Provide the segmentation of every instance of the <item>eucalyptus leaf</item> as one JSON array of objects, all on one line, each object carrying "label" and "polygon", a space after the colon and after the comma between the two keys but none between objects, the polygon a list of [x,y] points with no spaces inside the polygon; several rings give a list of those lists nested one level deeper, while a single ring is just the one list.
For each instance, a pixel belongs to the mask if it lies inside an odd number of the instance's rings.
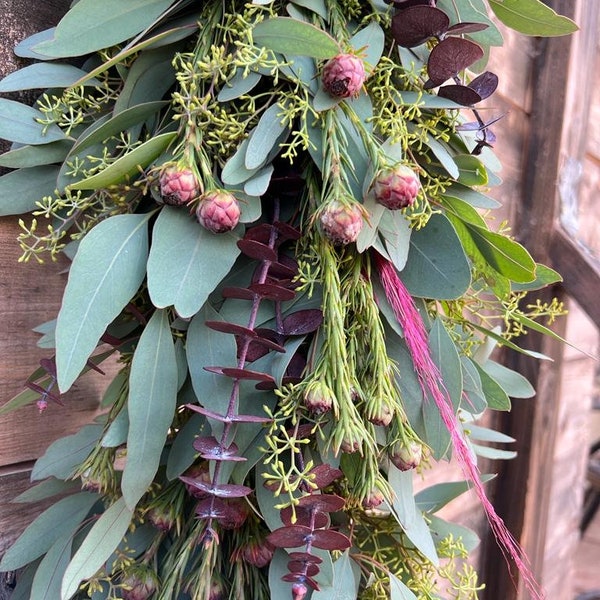
[{"label": "eucalyptus leaf", "polygon": [[356,598],[360,581],[360,570],[357,563],[352,559],[347,549],[333,564],[334,577],[332,586],[327,587],[321,586],[320,590],[313,592],[312,596],[312,600],[352,600]]},{"label": "eucalyptus leaf", "polygon": [[0,177],[0,216],[13,215],[27,213],[39,208],[37,204],[46,196],[52,196],[56,187],[56,181],[59,170],[57,166],[39,166],[16,170]]},{"label": "eucalyptus leaf", "polygon": [[55,58],[79,56],[113,46],[139,33],[153,24],[164,11],[172,4],[174,0],[129,0],[125,4],[119,0],[104,0],[100,2],[93,0],[79,0],[60,21],[56,28],[52,39],[38,43],[33,49],[36,53]]},{"label": "eucalyptus leaf", "polygon": [[515,442],[515,439],[501,432],[488,428],[479,426],[472,424],[468,424],[468,434],[471,439],[480,441],[500,443],[510,443]]},{"label": "eucalyptus leaf", "polygon": [[490,7],[501,22],[521,33],[534,36],[560,36],[570,34],[578,30],[577,25],[570,19],[559,14],[539,0],[488,0]]},{"label": "eucalyptus leaf", "polygon": [[148,260],[148,288],[153,304],[161,309],[173,305],[178,314],[184,318],[191,317],[198,312],[210,294],[232,267],[240,251],[236,244],[238,237],[235,232],[215,234],[202,227],[184,210],[166,205],[161,211],[153,229],[152,244]]},{"label": "eucalyptus leaf", "polygon": [[63,575],[70,561],[73,541],[73,533],[67,530],[50,548],[40,563],[33,580],[31,592],[31,598],[38,600],[55,600],[60,597],[60,592]]},{"label": "eucalyptus leaf", "polygon": [[78,182],[70,184],[70,188],[76,190],[94,190],[129,181],[135,176],[139,176],[140,168],[145,168],[163,153],[176,136],[175,132],[168,132],[153,137],[116,160],[100,172]]},{"label": "eucalyptus leaf", "polygon": [[562,276],[553,269],[545,265],[537,263],[535,271],[535,278],[532,282],[524,283],[517,283],[513,282],[511,285],[511,289],[516,292],[523,291],[531,291],[540,289],[558,282],[562,282],[563,280]]},{"label": "eucalyptus leaf", "polygon": [[79,481],[64,481],[53,477],[49,477],[28,489],[12,499],[12,503],[31,503],[41,501],[59,494],[64,494],[80,490],[81,487]]},{"label": "eucalyptus leaf", "polygon": [[102,514],[93,526],[68,565],[63,578],[61,592],[61,600],[69,600],[77,591],[81,582],[93,576],[103,565],[118,545],[128,529],[134,513],[126,506],[124,499],[120,498]]},{"label": "eucalyptus leaf", "polygon": [[508,411],[511,407],[511,403],[507,394],[500,385],[481,367],[477,363],[473,361],[473,364],[476,368],[480,376],[483,391],[489,408],[496,410]]},{"label": "eucalyptus leaf", "polygon": [[223,183],[234,186],[249,180],[259,172],[260,166],[253,169],[246,168],[245,163],[245,158],[248,146],[252,138],[253,132],[251,132],[247,138],[242,142],[234,154],[228,159],[223,168],[221,175]]},{"label": "eucalyptus leaf", "polygon": [[385,39],[385,34],[381,26],[377,22],[373,21],[352,36],[349,42],[355,51],[360,51],[365,55],[361,57],[366,64],[366,70],[368,74],[373,72],[381,57],[384,49]]},{"label": "eucalyptus leaf", "polygon": [[508,396],[515,398],[530,398],[535,396],[535,390],[528,380],[522,375],[516,371],[512,370],[501,364],[492,360],[488,360],[480,366],[491,377],[501,386]]},{"label": "eucalyptus leaf", "polygon": [[51,143],[38,145],[30,145],[22,146],[11,151],[0,154],[0,166],[10,168],[23,168],[34,167],[62,162],[69,152],[73,144],[71,140],[62,140]]},{"label": "eucalyptus leaf", "polygon": [[284,550],[277,548],[274,553],[268,568],[268,578],[270,597],[274,599],[279,598],[283,599],[291,596],[291,584],[282,580],[282,577],[289,572],[287,565],[290,559],[288,554]]},{"label": "eucalyptus leaf", "polygon": [[325,0],[292,0],[293,4],[306,8],[314,12],[320,16],[327,21],[329,16]]},{"label": "eucalyptus leaf", "polygon": [[46,60],[50,60],[51,58],[35,51],[32,49],[38,44],[53,39],[55,33],[56,27],[52,27],[47,29],[37,32],[20,41],[14,48],[15,55],[22,58],[26,58],[43,61]]},{"label": "eucalyptus leaf", "polygon": [[459,170],[458,181],[464,185],[471,187],[476,186],[484,186],[488,184],[489,176],[488,171],[483,163],[476,157],[470,154],[461,154],[453,156],[453,160]]},{"label": "eucalyptus leaf", "polygon": [[392,506],[394,514],[406,535],[419,551],[435,565],[440,563],[431,534],[422,513],[416,506],[413,492],[412,471],[401,472],[394,465],[390,465],[388,476],[389,482],[395,495]]},{"label": "eucalyptus leaf", "polygon": [[129,419],[127,406],[124,406],[116,416],[111,421],[106,433],[102,436],[101,445],[104,448],[116,448],[126,443],[129,429]]},{"label": "eucalyptus leaf", "polygon": [[48,551],[56,541],[68,532],[72,535],[99,498],[97,494],[86,492],[82,492],[77,494],[61,499],[47,509],[30,523],[18,539],[5,553],[0,564],[0,571],[14,571],[33,561]]},{"label": "eucalyptus leaf", "polygon": [[[417,493],[415,497],[416,506],[421,510],[428,513],[435,513],[445,506],[450,502],[473,488],[472,482],[468,481],[460,481],[456,482],[446,482],[433,485]],[[482,484],[494,478],[494,475],[484,475],[481,478]]]},{"label": "eucalyptus leaf", "polygon": [[245,167],[249,170],[255,169],[263,165],[274,146],[283,132],[287,130],[287,127],[282,120],[281,115],[283,108],[277,103],[270,106],[262,115],[247,146],[244,161]]},{"label": "eucalyptus leaf", "polygon": [[220,316],[208,304],[193,318],[188,331],[186,349],[190,374],[194,390],[200,404],[214,412],[224,414],[226,413],[231,393],[231,380],[227,378],[205,370],[204,366],[232,366],[237,351],[234,337],[230,334],[222,333],[206,327],[204,322],[208,320],[220,320]]},{"label": "eucalyptus leaf", "polygon": [[248,93],[258,84],[262,77],[260,73],[253,71],[244,72],[244,69],[239,69],[233,77],[228,80],[220,91],[217,97],[219,102],[227,102],[238,98]]},{"label": "eucalyptus leaf", "polygon": [[79,375],[108,325],[115,319],[137,291],[145,276],[148,250],[148,221],[151,214],[138,214],[116,215],[101,222],[90,231],[81,242],[69,272],[69,277],[58,316],[56,330],[56,359],[58,382],[61,391],[66,391]]},{"label": "eucalyptus leaf", "polygon": [[[87,72],[72,65],[55,63],[36,63],[22,68],[10,74],[0,81],[0,92],[4,93],[23,90],[35,89],[58,88],[66,88],[70,86],[82,77],[87,76]],[[97,79],[92,78],[86,81],[86,85],[91,86],[101,85]]]},{"label": "eucalyptus leaf", "polygon": [[386,208],[384,216],[381,220],[379,230],[384,240],[386,249],[393,264],[398,271],[403,271],[406,266],[410,249],[410,243],[412,232],[409,221],[404,216],[401,211],[391,211]]},{"label": "eucalyptus leaf", "polygon": [[83,133],[79,137],[72,149],[70,154],[74,155],[96,144],[104,142],[108,138],[112,136],[117,136],[135,125],[142,123],[162,108],[166,106],[167,102],[163,101],[156,101],[154,102],[146,102],[121,111],[111,118],[105,121],[98,127],[96,123]]},{"label": "eucalyptus leaf", "polygon": [[452,225],[444,215],[434,213],[425,227],[417,231],[413,231],[410,240],[410,248],[407,263],[400,276],[410,293],[420,297],[439,299],[455,299],[463,295],[469,287],[471,282],[471,270],[460,241]]},{"label": "eucalyptus leaf", "polygon": [[[244,183],[244,192],[252,197],[260,197],[266,192],[269,186],[274,169],[273,165],[270,164],[263,168],[255,175]],[[247,206],[243,206],[243,215],[244,211]],[[253,218],[250,222],[257,220]]]},{"label": "eucalyptus leaf", "polygon": [[499,202],[492,198],[478,191],[456,182],[451,184],[444,192],[442,196],[446,198],[448,197],[455,198],[467,203],[476,208],[491,209],[497,208],[501,206]]},{"label": "eucalyptus leaf", "polygon": [[132,510],[150,486],[158,469],[160,459],[175,412],[177,392],[178,376],[174,345],[169,322],[168,310],[157,310],[153,315],[144,329],[133,357],[129,382],[128,412],[129,418],[129,430],[127,438],[127,459],[122,478],[121,487],[126,504]]},{"label": "eucalyptus leaf", "polygon": [[418,600],[416,595],[395,575],[390,572],[389,574],[390,596],[390,600]]},{"label": "eucalyptus leaf", "polygon": [[39,110],[12,100],[0,98],[0,138],[13,142],[32,145],[46,144],[67,138],[66,134],[54,123],[47,126],[43,125],[38,121],[44,120],[44,116]]},{"label": "eucalyptus leaf", "polygon": [[175,479],[185,472],[193,463],[197,455],[197,451],[193,447],[193,441],[198,436],[207,436],[211,434],[208,425],[204,416],[195,412],[187,422],[177,433],[169,452],[166,469],[167,478],[171,480]]},{"label": "eucalyptus leaf", "polygon": [[36,481],[51,476],[61,479],[68,479],[77,467],[88,457],[102,433],[102,426],[97,424],[83,426],[77,433],[59,439],[52,443],[41,457],[36,461],[31,474],[31,480]]},{"label": "eucalyptus leaf", "polygon": [[321,29],[307,23],[287,17],[275,17],[258,23],[253,30],[253,36],[254,42],[276,52],[288,55],[301,55],[325,59],[331,58],[340,52],[340,46],[333,38]]},{"label": "eucalyptus leaf", "polygon": [[487,407],[487,403],[479,374],[477,370],[468,357],[461,355],[460,357],[463,380],[463,393],[462,408],[472,414],[479,414],[485,411]]},{"label": "eucalyptus leaf", "polygon": [[517,451],[511,451],[500,449],[484,446],[478,444],[472,443],[471,446],[473,450],[477,456],[491,460],[510,460],[514,459],[517,455]]},{"label": "eucalyptus leaf", "polygon": [[434,515],[430,515],[430,527],[433,537],[437,544],[452,534],[454,540],[460,540],[463,544],[469,553],[479,545],[480,540],[476,533],[466,527],[446,521]]}]

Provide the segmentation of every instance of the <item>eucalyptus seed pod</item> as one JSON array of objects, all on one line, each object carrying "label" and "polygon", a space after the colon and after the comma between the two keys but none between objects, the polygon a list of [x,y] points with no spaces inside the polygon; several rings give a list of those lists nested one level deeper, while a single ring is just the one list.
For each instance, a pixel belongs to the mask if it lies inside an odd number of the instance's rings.
[{"label": "eucalyptus seed pod", "polygon": [[373,187],[376,202],[392,210],[396,210],[412,206],[414,203],[420,188],[420,182],[416,173],[411,169],[404,165],[397,165],[394,167],[380,171],[374,182]]},{"label": "eucalyptus seed pod", "polygon": [[323,232],[334,244],[345,245],[356,241],[363,225],[363,213],[359,204],[349,204],[336,201],[332,201],[322,213],[320,219]]},{"label": "eucalyptus seed pod", "polygon": [[339,54],[328,61],[323,68],[322,75],[322,80],[323,86],[328,93],[333,96],[339,98],[355,97],[358,96],[366,78],[366,74],[363,61],[354,54]]},{"label": "eucalyptus seed pod", "polygon": [[407,471],[418,467],[422,459],[423,452],[423,448],[422,444],[416,441],[411,441],[407,443],[409,444],[397,443],[392,446],[388,452],[389,459],[400,471]]},{"label": "eucalyptus seed pod", "polygon": [[238,224],[241,212],[239,204],[237,200],[232,194],[225,190],[213,190],[202,195],[196,211],[196,216],[201,225],[213,233],[223,233],[232,230]]},{"label": "eucalyptus seed pod", "polygon": [[159,180],[161,198],[165,204],[176,206],[180,206],[188,203],[197,198],[200,192],[200,188],[198,180],[190,168],[179,168],[176,166],[171,166],[164,169],[161,173]]}]

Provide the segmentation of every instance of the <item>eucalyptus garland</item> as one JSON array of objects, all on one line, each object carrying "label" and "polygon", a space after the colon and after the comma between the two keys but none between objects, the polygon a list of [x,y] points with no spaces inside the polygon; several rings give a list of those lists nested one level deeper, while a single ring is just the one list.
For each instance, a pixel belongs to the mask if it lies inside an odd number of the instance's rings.
[{"label": "eucalyptus garland", "polygon": [[[564,311],[560,303],[526,305],[525,294],[561,279],[552,269],[537,263],[507,232],[490,228],[486,214],[500,204],[487,193],[499,182],[491,120],[485,121],[476,105],[494,93],[499,78],[484,68],[489,51],[503,40],[488,12],[525,34],[564,35],[575,27],[536,0],[369,0],[206,0],[78,0],[57,26],[20,42],[16,55],[37,60],[0,81],[0,92],[45,88],[33,107],[0,99],[0,135],[14,143],[0,165],[16,169],[0,178],[1,215],[20,214],[22,260],[72,259],[58,319],[41,326],[43,347],[54,348],[26,384],[27,389],[0,409],[3,413],[37,401],[40,412],[68,402],[61,397],[83,373],[116,356],[119,369],[102,398],[103,414],[76,434],[54,442],[33,468],[34,485],[20,500],[55,499],[5,554],[0,569],[22,571],[17,598],[158,600],[283,599],[294,600],[476,598],[483,585],[466,559],[479,541],[474,533],[434,514],[452,499],[473,487],[507,558],[515,561],[533,598],[543,598],[521,551],[486,497],[474,457],[507,458],[512,453],[480,444],[512,439],[475,423],[487,409],[510,410],[510,398],[534,395],[529,382],[490,357],[496,344],[520,351],[517,338],[531,328],[553,335],[546,325]],[[466,480],[435,485],[413,494],[413,478],[455,455]]]}]

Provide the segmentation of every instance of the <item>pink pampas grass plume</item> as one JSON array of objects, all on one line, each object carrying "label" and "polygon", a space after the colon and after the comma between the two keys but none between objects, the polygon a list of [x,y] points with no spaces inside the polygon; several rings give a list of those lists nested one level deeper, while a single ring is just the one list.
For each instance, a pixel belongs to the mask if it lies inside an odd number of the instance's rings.
[{"label": "pink pampas grass plume", "polygon": [[399,277],[392,263],[378,253],[373,252],[374,262],[387,298],[399,323],[404,331],[405,339],[425,399],[430,393],[437,406],[443,421],[450,434],[455,453],[465,476],[473,485],[476,493],[485,511],[488,521],[496,539],[506,559],[511,558],[522,575],[526,587],[534,600],[544,600],[545,595],[530,569],[527,559],[522,549],[509,531],[489,500],[481,482],[479,470],[462,431],[457,421],[451,402],[441,384],[441,375],[431,356],[428,343],[428,336],[422,319],[410,294]]}]

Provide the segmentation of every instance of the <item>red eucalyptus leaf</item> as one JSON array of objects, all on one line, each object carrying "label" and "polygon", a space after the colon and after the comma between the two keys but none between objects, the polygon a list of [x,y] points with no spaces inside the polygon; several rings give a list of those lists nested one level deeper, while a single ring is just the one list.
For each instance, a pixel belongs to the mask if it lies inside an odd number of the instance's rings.
[{"label": "red eucalyptus leaf", "polygon": [[[318,584],[314,579],[303,574],[297,573],[289,573],[280,578],[284,581],[294,583],[301,583],[308,584],[313,590],[317,591],[321,590]],[[294,596],[294,600],[298,597],[299,596]]]},{"label": "red eucalyptus leaf", "polygon": [[90,358],[86,362],[86,366],[91,369],[103,375],[106,373],[95,364],[93,362]]},{"label": "red eucalyptus leaf", "polygon": [[307,564],[303,562],[297,561],[289,561],[287,566],[289,571],[292,573],[302,573],[308,576],[314,576],[318,574],[320,570],[318,566],[314,564]]},{"label": "red eucalyptus leaf", "polygon": [[33,382],[27,382],[24,386],[28,388],[44,397],[53,401],[61,406],[65,406],[59,395],[53,394],[48,390],[41,386]]},{"label": "red eucalyptus leaf", "polygon": [[202,519],[209,519],[213,518],[218,520],[229,516],[233,508],[224,501],[218,498],[213,498],[209,497],[203,499],[198,502],[195,508],[195,514]]},{"label": "red eucalyptus leaf", "polygon": [[446,98],[455,102],[463,106],[470,106],[482,100],[481,96],[474,90],[469,87],[461,85],[448,85],[438,88],[438,96]]},{"label": "red eucalyptus leaf", "polygon": [[232,461],[241,462],[246,460],[246,458],[237,455],[238,451],[238,447],[234,444],[231,444],[228,448],[223,448],[217,440],[213,437],[199,437],[194,440],[193,447],[200,453],[202,458],[210,460],[223,461]]},{"label": "red eucalyptus leaf", "polygon": [[424,87],[436,87],[456,75],[461,71],[467,68],[475,62],[483,57],[484,53],[482,47],[475,43],[464,38],[449,37],[443,40],[432,49],[428,61],[428,70],[429,80]]},{"label": "red eucalyptus leaf", "polygon": [[273,225],[267,223],[263,223],[247,230],[245,234],[243,239],[250,240],[254,240],[268,246],[274,227]]},{"label": "red eucalyptus leaf", "polygon": [[269,534],[266,539],[270,543],[275,547],[286,548],[302,547],[307,543],[311,535],[312,531],[308,526],[292,525],[277,529]]},{"label": "red eucalyptus leaf", "polygon": [[236,368],[205,366],[204,370],[217,374],[220,374],[235,379],[254,380],[266,382],[275,382],[274,378],[270,375],[265,373],[244,369]]},{"label": "red eucalyptus leaf", "polygon": [[277,259],[277,254],[275,250],[259,241],[250,239],[242,239],[237,242],[237,245],[244,255],[257,260],[276,261]]},{"label": "red eucalyptus leaf", "polygon": [[299,561],[305,564],[315,564],[317,565],[322,563],[323,561],[320,557],[304,552],[289,552],[289,558],[295,561]]},{"label": "red eucalyptus leaf", "polygon": [[469,83],[468,87],[476,91],[481,97],[481,99],[486,99],[494,93],[498,85],[498,78],[496,74],[486,71],[474,79]]},{"label": "red eucalyptus leaf", "polygon": [[224,287],[221,293],[224,298],[231,298],[247,300],[253,301],[256,295],[256,294],[248,289],[239,287]]},{"label": "red eucalyptus leaf", "polygon": [[345,500],[339,496],[331,494],[313,494],[300,498],[298,506],[308,508],[314,511],[327,512],[336,512],[342,510],[345,505]]},{"label": "red eucalyptus leaf", "polygon": [[331,530],[319,530],[312,533],[312,544],[314,547],[330,551],[337,550],[341,551],[351,547],[352,543],[347,536],[339,532]]},{"label": "red eucalyptus leaf", "polygon": [[250,495],[253,491],[252,489],[246,486],[234,484],[215,484],[198,479],[196,479],[184,476],[180,476],[180,480],[196,489],[219,498],[238,498]]},{"label": "red eucalyptus leaf", "polygon": [[249,286],[249,289],[254,292],[262,298],[277,301],[286,301],[291,300],[296,296],[294,291],[276,284],[268,283],[254,283]]},{"label": "red eucalyptus leaf", "polygon": [[284,279],[291,280],[298,274],[297,265],[291,266],[286,265],[280,262],[275,262],[270,265],[269,271],[269,275],[276,278],[280,279]]},{"label": "red eucalyptus leaf", "polygon": [[404,9],[396,13],[392,19],[392,35],[398,44],[401,46],[410,48],[418,46],[424,43],[432,37],[438,37],[444,33],[448,29],[450,21],[448,16],[441,10],[431,6],[419,5]]},{"label": "red eucalyptus leaf", "polygon": [[307,309],[294,312],[283,319],[283,331],[285,335],[304,335],[316,331],[323,321],[323,315],[321,309]]},{"label": "red eucalyptus leaf", "polygon": [[274,221],[273,225],[281,236],[286,239],[293,240],[298,240],[302,235],[300,231],[296,228],[284,222],[278,221]]},{"label": "red eucalyptus leaf", "polygon": [[[286,507],[280,511],[280,517],[285,526],[294,525],[301,525],[315,529],[321,529],[330,526],[330,520],[329,515],[323,512],[315,512],[314,517],[314,522],[311,526],[312,511],[308,509],[300,507],[296,507],[295,511],[290,507]],[[296,522],[291,521],[295,513],[296,517]]]},{"label": "red eucalyptus leaf", "polygon": [[49,374],[55,377],[57,376],[55,357],[50,358],[44,358],[40,359],[39,363],[42,368]]},{"label": "red eucalyptus leaf", "polygon": [[229,333],[238,336],[250,338],[254,338],[258,335],[253,330],[243,326],[228,322],[222,321],[205,321],[205,326],[216,331],[224,333]]},{"label": "red eucalyptus leaf", "polygon": [[237,422],[242,423],[267,423],[271,421],[269,418],[253,415],[241,414],[230,416],[219,414],[198,405],[190,404],[185,404],[186,407],[209,418],[225,423],[233,423]]},{"label": "red eucalyptus leaf", "polygon": [[[255,385],[255,389],[262,391],[271,391],[278,388],[278,384],[274,381],[270,382],[260,382]],[[301,377],[294,377],[286,376],[282,378],[281,383],[282,386],[292,385],[296,385],[302,382],[303,378]]]},{"label": "red eucalyptus leaf", "polygon": [[489,27],[486,23],[469,22],[465,22],[463,23],[457,23],[451,26],[447,30],[447,34],[458,35],[469,33],[473,33],[485,30]]},{"label": "red eucalyptus leaf", "polygon": [[383,0],[388,4],[392,4],[399,10],[403,10],[410,7],[415,6],[424,6],[422,5],[431,6],[431,5],[435,6],[437,0]]},{"label": "red eucalyptus leaf", "polygon": [[320,489],[324,488],[343,475],[342,470],[332,467],[326,463],[315,467],[309,472],[312,478],[312,482]]}]

